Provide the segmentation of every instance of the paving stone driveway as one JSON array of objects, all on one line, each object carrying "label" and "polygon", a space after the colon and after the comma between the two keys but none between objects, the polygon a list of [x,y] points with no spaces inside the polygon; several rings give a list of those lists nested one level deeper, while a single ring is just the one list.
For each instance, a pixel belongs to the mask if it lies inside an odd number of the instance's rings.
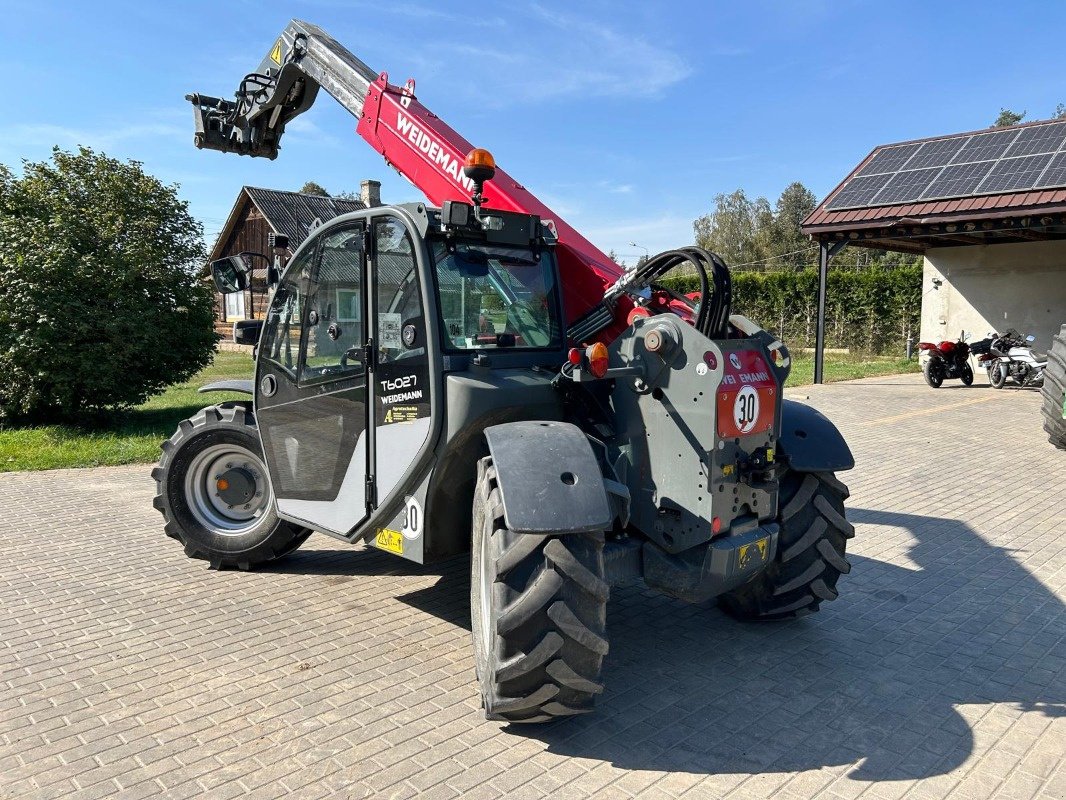
[{"label": "paving stone driveway", "polygon": [[163,535],[146,467],[0,475],[0,797],[352,797],[689,797],[1066,798],[1066,455],[1053,450],[1040,433],[1035,392],[949,385],[935,392],[908,375],[796,390],[841,425],[856,454],[849,514],[857,528],[840,600],[794,624],[741,626],[710,606],[690,607],[637,588],[613,592],[606,691],[597,713],[545,727],[517,728],[483,721],[479,712],[469,642],[465,559],[425,569],[320,536],[275,568],[251,573],[209,571]]}]

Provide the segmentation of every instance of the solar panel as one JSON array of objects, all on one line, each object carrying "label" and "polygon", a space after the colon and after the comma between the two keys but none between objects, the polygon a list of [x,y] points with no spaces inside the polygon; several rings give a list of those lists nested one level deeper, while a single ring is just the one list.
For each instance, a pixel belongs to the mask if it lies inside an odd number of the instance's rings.
[{"label": "solar panel", "polygon": [[923,194],[921,200],[929,199],[965,196],[973,193],[990,171],[995,162],[989,161],[975,163],[952,165],[945,167],[941,173],[929,186]]},{"label": "solar panel", "polygon": [[1061,152],[1052,158],[1049,166],[1045,171],[1037,183],[1037,188],[1066,186],[1066,152]]},{"label": "solar panel", "polygon": [[966,138],[952,138],[929,141],[923,144],[917,153],[906,163],[905,168],[908,170],[931,167],[940,167],[950,162],[952,157],[961,149],[966,142]]},{"label": "solar panel", "polygon": [[866,205],[885,185],[893,177],[892,173],[867,176],[860,176],[853,178],[833,200],[834,204],[838,203],[843,206]]},{"label": "solar panel", "polygon": [[860,176],[885,173],[893,173],[899,170],[915,152],[920,149],[921,143],[892,146],[881,149],[859,173]]},{"label": "solar panel", "polygon": [[1003,156],[1006,150],[1018,136],[1018,130],[1009,130],[971,136],[953,160],[953,163],[965,163],[998,159]]},{"label": "solar panel", "polygon": [[1000,160],[994,164],[989,174],[979,187],[980,192],[1002,192],[1034,187],[1044,170],[1049,166],[1052,157],[1049,153],[1044,155],[1026,156]]},{"label": "solar panel", "polygon": [[1059,123],[1050,125],[1021,129],[1016,140],[1004,155],[1008,157],[1049,153],[1054,153],[1058,151],[1066,138],[1066,123]]},{"label": "solar panel", "polygon": [[1066,187],[1066,122],[1053,122],[1027,127],[948,137],[925,141],[885,146],[876,150],[868,161],[825,205],[830,210],[889,205],[1052,187]]},{"label": "solar panel", "polygon": [[878,205],[894,204],[907,201],[919,197],[924,189],[941,171],[940,167],[931,168],[897,173],[892,177],[884,189],[874,197],[874,202]]}]

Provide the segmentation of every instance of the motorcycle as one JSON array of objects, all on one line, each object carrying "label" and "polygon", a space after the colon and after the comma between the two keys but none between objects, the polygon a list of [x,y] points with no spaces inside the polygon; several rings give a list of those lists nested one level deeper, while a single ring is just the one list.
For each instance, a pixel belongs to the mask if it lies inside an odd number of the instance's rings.
[{"label": "motorcycle", "polygon": [[919,350],[927,355],[922,371],[927,384],[933,388],[939,388],[945,379],[960,379],[964,385],[972,385],[975,376],[969,361],[970,348],[962,334],[958,341],[943,341],[938,344],[927,342],[919,342]]},{"label": "motorcycle", "polygon": [[986,339],[971,346],[971,351],[976,355],[978,366],[986,369],[990,384],[993,388],[1002,389],[1008,379],[1023,387],[1042,387],[1047,360],[1046,354],[1035,353],[1031,347],[1036,337],[1030,334],[1023,338],[1015,329],[1008,329],[1003,335],[991,331]]}]

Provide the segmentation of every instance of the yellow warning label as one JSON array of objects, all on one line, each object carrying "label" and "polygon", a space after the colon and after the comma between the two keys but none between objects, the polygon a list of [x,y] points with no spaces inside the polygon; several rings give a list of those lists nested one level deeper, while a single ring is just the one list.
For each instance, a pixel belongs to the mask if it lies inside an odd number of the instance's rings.
[{"label": "yellow warning label", "polygon": [[400,532],[388,529],[378,529],[375,539],[375,545],[381,549],[394,553],[403,555],[403,537]]},{"label": "yellow warning label", "polygon": [[282,63],[282,46],[283,40],[279,38],[276,42],[270,53],[270,59],[280,66]]},{"label": "yellow warning label", "polygon": [[738,569],[743,570],[760,565],[766,562],[768,558],[769,542],[769,537],[764,537],[749,544],[741,545],[738,549]]},{"label": "yellow warning label", "polygon": [[390,406],[386,412],[384,418],[384,424],[404,422],[412,422],[417,420],[418,408],[415,406]]},{"label": "yellow warning label", "polygon": [[775,456],[775,449],[767,449],[766,454],[766,459],[768,463],[773,463]]}]

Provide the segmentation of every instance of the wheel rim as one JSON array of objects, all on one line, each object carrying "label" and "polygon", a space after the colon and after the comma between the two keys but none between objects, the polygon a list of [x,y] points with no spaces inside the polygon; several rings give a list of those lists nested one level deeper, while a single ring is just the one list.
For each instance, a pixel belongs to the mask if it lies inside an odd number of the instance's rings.
[{"label": "wheel rim", "polygon": [[[265,466],[260,458],[249,450],[234,444],[216,444],[204,449],[195,455],[186,473],[185,482],[185,498],[190,511],[200,524],[212,531],[223,535],[234,536],[243,534],[256,527],[269,507],[270,495]],[[232,502],[234,498],[225,496],[219,482],[228,476],[245,484],[251,496],[243,503]]]},{"label": "wheel rim", "polygon": [[490,544],[491,534],[483,531],[481,536],[479,581],[480,585],[480,629],[478,633],[483,653],[489,656],[492,644],[490,615],[491,609],[491,595],[493,582],[490,571]]}]

